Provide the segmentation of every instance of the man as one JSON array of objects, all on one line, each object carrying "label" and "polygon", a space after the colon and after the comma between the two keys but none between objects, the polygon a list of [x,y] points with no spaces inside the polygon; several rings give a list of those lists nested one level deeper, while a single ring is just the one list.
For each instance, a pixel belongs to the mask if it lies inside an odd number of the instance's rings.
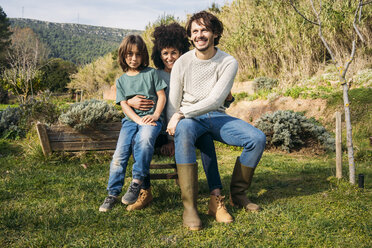
[{"label": "man", "polygon": [[238,69],[238,63],[233,57],[215,47],[219,43],[223,30],[223,26],[216,16],[204,11],[193,15],[187,23],[187,32],[195,48],[178,59],[173,67],[170,83],[170,90],[167,111],[167,115],[170,119],[167,128],[167,132],[175,137],[175,155],[184,209],[183,218],[183,225],[192,230],[201,230],[201,222],[196,209],[197,189],[197,170],[195,150],[195,142],[198,137],[207,132],[216,140],[230,145],[239,146],[244,148],[241,156],[237,158],[230,186],[230,204],[243,207],[247,210],[255,211],[259,210],[259,206],[250,202],[245,193],[250,186],[255,169],[265,148],[266,138],[263,132],[244,121],[225,114],[224,101],[232,88],[233,82]]}]

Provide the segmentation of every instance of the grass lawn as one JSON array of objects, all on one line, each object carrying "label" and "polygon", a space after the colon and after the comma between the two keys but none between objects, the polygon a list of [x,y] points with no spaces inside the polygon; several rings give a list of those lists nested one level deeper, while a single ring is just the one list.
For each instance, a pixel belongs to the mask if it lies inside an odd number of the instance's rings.
[{"label": "grass lawn", "polygon": [[[182,227],[182,205],[179,188],[172,180],[162,180],[152,181],[153,186],[154,202],[146,209],[134,212],[127,212],[124,205],[119,205],[107,213],[98,213],[98,208],[107,194],[105,190],[108,177],[109,156],[92,154],[73,157],[60,155],[44,160],[39,147],[35,148],[31,155],[23,151],[28,148],[19,143],[0,140],[0,247],[245,247],[372,247],[372,168],[371,161],[357,163],[357,173],[365,173],[365,190],[347,184],[346,179],[339,181],[332,177],[335,173],[335,168],[333,155],[290,155],[282,153],[266,152],[259,165],[249,194],[252,200],[262,206],[263,210],[258,213],[250,213],[228,206],[229,211],[235,219],[234,223],[228,225],[216,223],[213,218],[206,214],[209,193],[206,180],[199,160],[199,191],[198,208],[203,224],[203,231],[191,232]],[[217,145],[224,194],[228,195],[229,183],[235,159],[241,152],[225,146]],[[81,164],[87,164],[86,170]],[[346,167],[343,175],[347,175]]]}]

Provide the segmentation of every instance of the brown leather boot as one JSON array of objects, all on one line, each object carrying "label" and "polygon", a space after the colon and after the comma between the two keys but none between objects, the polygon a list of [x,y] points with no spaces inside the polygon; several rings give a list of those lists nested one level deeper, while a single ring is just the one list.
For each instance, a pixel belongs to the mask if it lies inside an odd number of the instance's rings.
[{"label": "brown leather boot", "polygon": [[128,205],[126,209],[129,211],[135,210],[139,210],[144,208],[152,202],[153,198],[153,197],[151,193],[151,188],[147,188],[149,189],[141,189],[139,196],[137,200],[134,204],[130,205]]},{"label": "brown leather boot", "polygon": [[190,164],[177,164],[177,170],[182,199],[184,208],[183,217],[183,225],[191,230],[201,230],[202,224],[197,212],[197,206],[198,184],[198,178],[197,169],[198,171],[197,163]]},{"label": "brown leather boot", "polygon": [[230,203],[232,206],[236,206],[245,208],[245,210],[250,211],[259,211],[260,207],[256,204],[252,203],[246,196],[246,191],[250,187],[254,173],[255,168],[251,168],[246,166],[243,166],[240,162],[239,157],[237,157],[234,169],[232,176],[230,187]]},{"label": "brown leather boot", "polygon": [[226,223],[231,223],[234,221],[232,217],[228,212],[224,203],[224,201],[225,197],[221,195],[210,195],[210,199],[208,207],[208,215],[214,216],[215,217],[217,222]]}]

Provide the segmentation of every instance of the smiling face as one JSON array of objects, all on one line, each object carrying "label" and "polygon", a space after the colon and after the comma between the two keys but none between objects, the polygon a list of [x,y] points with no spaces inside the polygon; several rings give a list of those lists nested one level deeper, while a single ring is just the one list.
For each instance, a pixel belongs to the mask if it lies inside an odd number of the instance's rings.
[{"label": "smiling face", "polygon": [[125,61],[128,66],[129,66],[129,70],[133,71],[137,71],[139,66],[141,65],[142,61],[141,53],[140,52],[135,44],[133,44],[130,48],[125,56]]},{"label": "smiling face", "polygon": [[161,59],[164,64],[164,71],[170,73],[172,69],[175,62],[180,56],[181,55],[178,49],[170,47],[171,48],[163,48],[161,51]]},{"label": "smiling face", "polygon": [[201,52],[207,51],[213,49],[214,49],[214,40],[217,36],[218,35],[214,35],[212,31],[207,29],[205,25],[203,25],[203,20],[200,20],[200,22],[193,21],[191,25],[191,37],[190,37],[196,49]]}]

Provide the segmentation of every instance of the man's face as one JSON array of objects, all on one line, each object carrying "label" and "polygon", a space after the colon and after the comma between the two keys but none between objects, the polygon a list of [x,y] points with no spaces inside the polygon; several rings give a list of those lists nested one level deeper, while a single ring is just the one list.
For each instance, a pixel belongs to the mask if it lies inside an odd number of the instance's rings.
[{"label": "man's face", "polygon": [[197,50],[202,52],[207,50],[214,46],[214,40],[217,36],[218,35],[214,35],[212,31],[208,30],[203,24],[204,23],[202,19],[201,20],[201,24],[199,24],[195,21],[192,22],[191,27],[191,39],[194,45]]}]

